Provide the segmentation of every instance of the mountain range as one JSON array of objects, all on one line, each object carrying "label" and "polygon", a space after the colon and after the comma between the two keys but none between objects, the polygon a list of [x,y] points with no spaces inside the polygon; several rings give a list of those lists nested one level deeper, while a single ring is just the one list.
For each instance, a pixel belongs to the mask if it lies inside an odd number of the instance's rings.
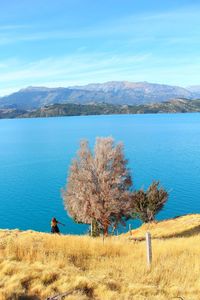
[{"label": "mountain range", "polygon": [[165,102],[174,99],[180,98],[193,99],[200,98],[200,86],[191,86],[187,88],[162,84],[143,82],[113,81],[110,82],[93,84],[89,84],[84,86],[76,86],[65,88],[28,87],[12,94],[0,98],[0,109],[34,110],[47,106],[55,104],[65,104],[69,103],[78,104],[88,104],[105,103],[117,105],[139,105]]}]

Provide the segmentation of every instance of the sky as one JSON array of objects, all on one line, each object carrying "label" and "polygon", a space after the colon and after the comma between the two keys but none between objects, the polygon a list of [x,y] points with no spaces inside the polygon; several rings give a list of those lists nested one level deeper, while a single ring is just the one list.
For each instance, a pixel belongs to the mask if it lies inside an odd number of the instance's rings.
[{"label": "sky", "polygon": [[192,85],[200,85],[200,1],[190,0],[81,0],[0,0],[0,96],[6,95],[28,86],[44,86],[51,87],[81,85],[92,83],[123,80],[135,82],[144,81],[174,85],[186,87]]}]

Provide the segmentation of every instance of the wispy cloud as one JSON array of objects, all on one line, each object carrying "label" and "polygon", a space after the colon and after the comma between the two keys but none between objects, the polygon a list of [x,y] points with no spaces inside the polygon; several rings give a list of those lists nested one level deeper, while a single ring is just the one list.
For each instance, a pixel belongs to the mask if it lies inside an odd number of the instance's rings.
[{"label": "wispy cloud", "polygon": [[8,31],[20,29],[29,29],[30,27],[30,25],[16,24],[8,24],[6,25],[0,25],[0,31]]},{"label": "wispy cloud", "polygon": [[41,60],[25,63],[27,62],[19,61],[13,65],[12,60],[3,62],[0,65],[0,85],[5,87],[0,92],[1,96],[6,91],[5,86],[7,86],[9,91],[12,85],[16,86],[16,84],[20,87],[30,85],[43,85],[45,84],[57,86],[62,82],[66,86],[73,84],[84,84],[96,80],[102,81],[102,78],[112,77],[117,74],[124,73],[149,59],[151,54],[128,55],[103,53],[88,53],[90,54],[79,53],[58,58],[51,57]]},{"label": "wispy cloud", "polygon": [[179,85],[198,84],[199,72],[200,67],[199,48],[200,41],[199,37],[200,27],[199,15],[200,5],[189,5],[176,10],[160,12],[152,12],[136,14],[128,14],[124,17],[100,22],[83,27],[79,26],[75,27],[60,27],[52,22],[48,28],[47,23],[15,24],[6,24],[0,27],[0,43],[1,49],[0,58],[5,57],[0,62],[0,96],[30,85],[65,86],[112,80],[120,80],[160,82]]},{"label": "wispy cloud", "polygon": [[[175,58],[167,62],[161,58],[155,57],[150,53],[135,55],[109,54],[111,53],[90,53],[89,54],[79,53],[57,58],[51,57],[41,60],[30,62],[16,61],[15,59],[9,61],[2,63],[3,68],[0,68],[0,86],[4,87],[0,91],[0,95],[4,95],[30,85],[35,86],[47,86],[51,87],[79,85],[95,82],[103,82],[111,80],[148,81],[181,85],[181,82],[187,85],[194,83],[199,84],[195,81],[198,77],[200,65],[200,56],[193,62]],[[191,79],[186,81],[184,73]],[[7,62],[7,68],[4,67]]]},{"label": "wispy cloud", "polygon": [[[131,67],[131,64],[137,64],[143,62],[149,58],[151,54],[131,55],[114,55],[107,53],[90,53],[86,54],[75,54],[57,58],[50,57],[42,60],[34,61],[30,63],[27,63],[20,61],[15,60],[15,59],[2,62],[0,66],[2,66],[4,70],[0,78],[0,82],[5,82],[8,80],[35,78],[49,77],[54,76],[58,74],[72,74],[72,72],[78,73],[96,69],[104,69],[109,67],[116,68],[120,65],[123,66],[127,66]],[[10,70],[12,64],[12,71],[5,71],[5,69]],[[13,60],[15,64],[13,69]]]},{"label": "wispy cloud", "polygon": [[[151,37],[156,36],[160,33],[167,38],[176,36],[178,27],[178,35],[184,36],[184,30],[180,31],[180,28],[191,27],[198,35],[199,29],[199,13],[200,5],[190,5],[176,10],[159,13],[148,13],[136,15],[132,14],[123,18],[102,23],[96,24],[93,26],[86,27],[76,30],[72,28],[68,30],[60,28],[49,28],[49,30],[45,30],[41,23],[34,26],[24,25],[11,25],[0,26],[0,44],[3,45],[21,42],[29,42],[45,40],[64,39],[80,39],[108,37],[111,36],[113,37],[123,35],[123,38],[128,37],[134,37],[138,39],[138,41],[142,39],[143,41],[151,36]],[[198,22],[197,28],[193,25]],[[174,30],[169,31],[170,27]],[[190,23],[186,21],[190,19]],[[12,32],[16,30],[15,34]]]}]

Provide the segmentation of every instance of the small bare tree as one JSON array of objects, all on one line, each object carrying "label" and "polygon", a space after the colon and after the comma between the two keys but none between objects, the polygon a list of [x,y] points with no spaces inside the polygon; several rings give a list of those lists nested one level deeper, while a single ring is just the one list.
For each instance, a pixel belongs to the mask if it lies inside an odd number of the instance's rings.
[{"label": "small bare tree", "polygon": [[115,228],[119,223],[123,224],[123,220],[128,214],[131,200],[129,191],[132,184],[131,177],[127,165],[127,161],[124,157],[123,150],[123,144],[120,143],[115,146],[113,138],[108,137],[106,138],[97,138],[93,154],[89,148],[88,142],[83,140],[80,145],[80,149],[77,154],[77,156],[72,162],[66,188],[63,192],[64,205],[70,216],[73,217],[76,222],[91,224],[93,220],[97,221],[99,225],[103,228],[103,232],[106,236],[108,233],[109,226],[113,226]]},{"label": "small bare tree", "polygon": [[132,193],[132,205],[133,213],[134,217],[137,217],[146,223],[151,222],[155,220],[155,215],[162,209],[168,198],[168,193],[161,186],[159,189],[159,182],[155,181],[152,182],[152,183],[146,191],[142,189],[138,191]]}]

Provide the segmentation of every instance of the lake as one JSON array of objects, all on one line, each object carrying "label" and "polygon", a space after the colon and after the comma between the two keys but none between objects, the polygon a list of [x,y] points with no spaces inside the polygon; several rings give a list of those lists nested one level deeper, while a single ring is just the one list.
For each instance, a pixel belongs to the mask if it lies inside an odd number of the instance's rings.
[{"label": "lake", "polygon": [[[112,136],[117,141],[124,141],[125,151],[133,176],[134,188],[148,187],[152,180],[160,180],[161,184],[171,193],[166,205],[156,218],[163,219],[189,213],[200,213],[200,114],[166,114],[94,116],[70,117],[39,119],[24,119],[0,120],[0,228],[9,228],[30,229],[49,232],[51,217],[56,216],[61,222],[66,223],[66,227],[59,227],[63,233],[81,234],[87,232],[87,226],[74,223],[72,219],[68,217],[64,208],[61,196],[61,190],[65,185],[69,166],[78,149],[80,139],[87,138],[93,148],[96,136]],[[133,226],[137,226],[139,222],[133,221]]]}]

